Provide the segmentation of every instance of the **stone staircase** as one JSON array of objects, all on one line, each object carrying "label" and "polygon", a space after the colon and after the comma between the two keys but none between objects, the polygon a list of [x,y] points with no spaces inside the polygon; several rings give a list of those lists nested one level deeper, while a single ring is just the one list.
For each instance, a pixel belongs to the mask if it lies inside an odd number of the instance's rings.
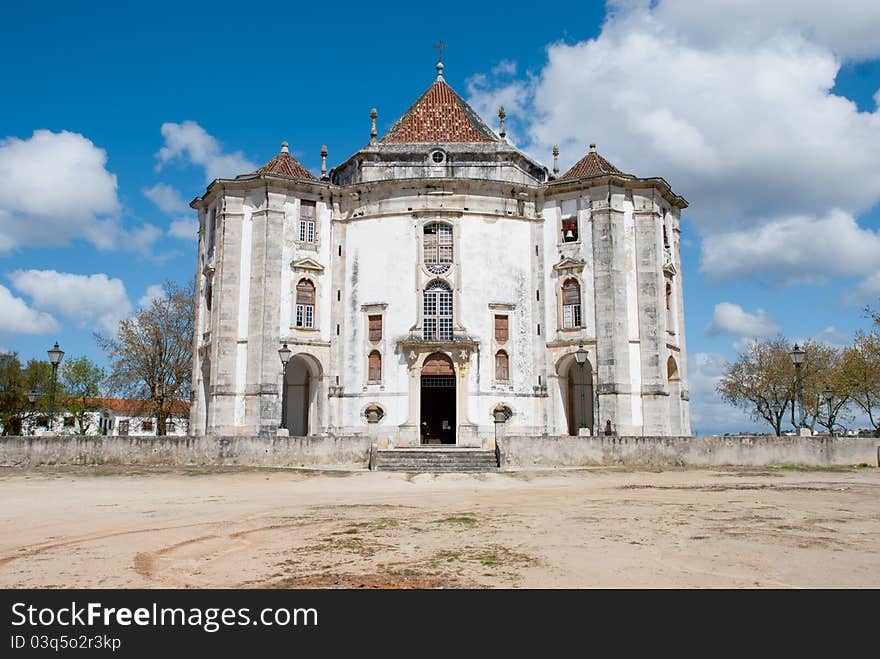
[{"label": "stone staircase", "polygon": [[375,450],[371,469],[382,471],[415,472],[489,472],[498,470],[498,460],[494,450],[446,446],[428,447],[421,447],[386,449]]}]

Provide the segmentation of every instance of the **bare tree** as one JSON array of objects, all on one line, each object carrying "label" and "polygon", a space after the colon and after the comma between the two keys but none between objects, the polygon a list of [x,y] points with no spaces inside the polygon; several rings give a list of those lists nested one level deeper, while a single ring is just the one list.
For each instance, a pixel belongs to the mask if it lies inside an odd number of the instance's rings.
[{"label": "bare tree", "polygon": [[156,419],[157,434],[166,435],[166,421],[172,410],[175,401],[189,401],[192,360],[192,342],[194,323],[194,283],[190,282],[184,287],[167,280],[163,285],[163,293],[146,308],[136,312],[134,316],[120,321],[116,337],[106,337],[96,333],[96,340],[110,360],[110,382],[113,388],[127,396],[145,401],[145,411]]}]

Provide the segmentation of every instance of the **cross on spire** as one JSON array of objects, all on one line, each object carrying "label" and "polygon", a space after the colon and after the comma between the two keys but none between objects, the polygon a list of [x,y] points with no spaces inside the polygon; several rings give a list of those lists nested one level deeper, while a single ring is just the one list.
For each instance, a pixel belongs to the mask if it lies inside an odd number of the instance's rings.
[{"label": "cross on spire", "polygon": [[443,41],[438,39],[438,43],[435,45],[433,47],[438,49],[439,53],[438,59],[438,63],[442,63],[442,53],[444,48],[448,48],[448,45],[447,45],[442,42]]}]

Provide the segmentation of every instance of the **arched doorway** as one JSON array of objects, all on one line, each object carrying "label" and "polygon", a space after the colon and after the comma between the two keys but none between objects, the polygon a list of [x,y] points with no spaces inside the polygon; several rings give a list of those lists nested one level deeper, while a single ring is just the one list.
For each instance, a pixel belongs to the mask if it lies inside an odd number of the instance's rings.
[{"label": "arched doorway", "polygon": [[314,422],[316,418],[315,409],[317,397],[317,383],[320,374],[316,365],[309,359],[301,355],[297,355],[291,358],[287,366],[285,375],[286,393],[286,426],[290,436],[307,436],[313,429]]},{"label": "arched doorway", "polygon": [[588,359],[583,365],[579,365],[573,357],[568,362],[564,380],[565,385],[563,395],[565,402],[566,417],[569,435],[578,436],[580,428],[589,428],[591,434],[595,434],[594,421],[592,376],[592,367]]},{"label": "arched doorway", "polygon": [[452,360],[444,353],[433,353],[426,358],[421,371],[420,424],[421,444],[456,444],[456,380]]},{"label": "arched doorway", "polygon": [[[210,376],[211,372],[210,365],[210,360],[206,355],[202,363],[202,409],[200,410],[202,418],[201,428],[204,435],[209,434],[210,415],[209,415],[211,403],[210,388]],[[197,428],[194,433],[198,433]]]}]

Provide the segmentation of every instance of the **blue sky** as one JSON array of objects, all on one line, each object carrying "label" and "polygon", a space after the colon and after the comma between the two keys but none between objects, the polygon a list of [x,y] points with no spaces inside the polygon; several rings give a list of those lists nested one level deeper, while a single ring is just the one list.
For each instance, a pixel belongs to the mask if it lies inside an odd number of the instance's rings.
[{"label": "blue sky", "polygon": [[0,34],[0,52],[6,65],[0,127],[0,348],[40,358],[56,339],[68,353],[104,360],[90,333],[108,330],[166,278],[182,281],[195,273],[193,214],[185,205],[215,176],[232,177],[273,157],[283,139],[309,169],[320,170],[320,145],[327,144],[332,168],[369,140],[369,108],[377,107],[381,134],[433,80],[437,38],[450,45],[444,53],[445,77],[494,127],[499,103],[507,107],[509,136],[518,146],[549,166],[551,144],[560,144],[563,168],[582,156],[591,141],[619,168],[643,176],[661,175],[692,203],[684,216],[684,273],[687,335],[695,432],[726,432],[752,427],[745,415],[720,404],[711,392],[722,365],[751,336],[811,337],[839,344],[867,324],[860,309],[880,299],[880,124],[876,95],[880,89],[880,10],[876,2],[850,0],[836,3],[833,16],[818,2],[705,2],[620,0],[612,3],[571,3],[560,13],[527,3],[296,3],[250,7],[237,3],[151,3],[147,5],[46,3],[8,6]]}]

